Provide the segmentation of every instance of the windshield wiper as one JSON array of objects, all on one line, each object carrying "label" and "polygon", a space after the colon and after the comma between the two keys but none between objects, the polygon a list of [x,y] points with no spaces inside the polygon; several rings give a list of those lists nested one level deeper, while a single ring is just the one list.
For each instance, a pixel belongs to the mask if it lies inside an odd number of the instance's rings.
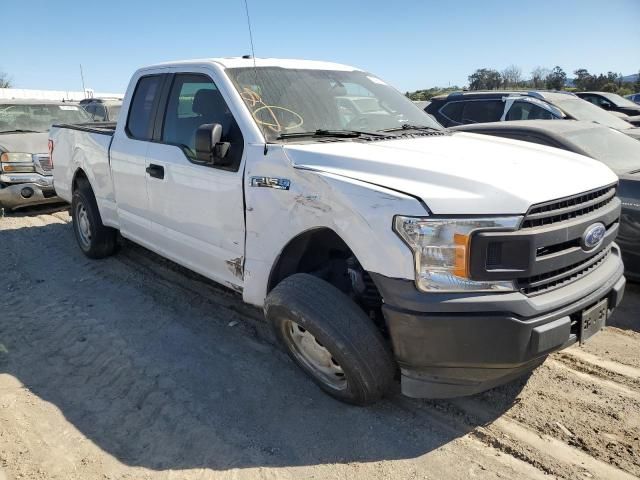
[{"label": "windshield wiper", "polygon": [[348,138],[357,138],[361,136],[385,136],[383,133],[354,130],[338,130],[316,129],[318,130],[307,132],[300,132],[282,133],[277,138],[278,140],[282,139],[312,137],[325,137]]},{"label": "windshield wiper", "polygon": [[381,132],[391,132],[407,130],[423,130],[440,131],[442,130],[435,127],[422,125],[418,125],[406,123],[398,127],[381,130]]},{"label": "windshield wiper", "polygon": [[11,133],[45,133],[41,131],[40,131],[25,129],[13,129],[15,130],[0,131],[0,134]]}]

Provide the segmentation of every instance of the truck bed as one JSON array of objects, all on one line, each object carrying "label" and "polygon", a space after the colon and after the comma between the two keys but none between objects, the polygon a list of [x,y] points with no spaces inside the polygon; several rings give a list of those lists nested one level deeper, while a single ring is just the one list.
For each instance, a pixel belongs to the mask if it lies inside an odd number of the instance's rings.
[{"label": "truck bed", "polygon": [[53,160],[54,185],[58,196],[70,203],[72,195],[71,189],[75,172],[80,169],[87,175],[94,186],[94,192],[98,201],[102,205],[105,201],[109,206],[113,200],[113,187],[109,167],[109,150],[116,127],[116,122],[109,123],[104,122],[100,123],[64,124],[53,125],[49,133],[49,137],[53,142],[52,162]]}]

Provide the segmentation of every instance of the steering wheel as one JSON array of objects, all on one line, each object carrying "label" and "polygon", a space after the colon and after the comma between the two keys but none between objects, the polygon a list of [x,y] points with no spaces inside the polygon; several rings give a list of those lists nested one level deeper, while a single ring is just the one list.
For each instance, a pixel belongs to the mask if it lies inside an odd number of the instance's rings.
[{"label": "steering wheel", "polygon": [[284,107],[273,105],[263,105],[253,110],[252,115],[257,123],[266,127],[277,133],[295,129],[303,126],[304,120],[301,115],[291,110]]}]

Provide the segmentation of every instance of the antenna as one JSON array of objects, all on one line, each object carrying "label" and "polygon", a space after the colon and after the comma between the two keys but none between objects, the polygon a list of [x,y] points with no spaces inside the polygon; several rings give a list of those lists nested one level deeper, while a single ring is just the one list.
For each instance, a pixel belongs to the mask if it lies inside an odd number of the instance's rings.
[{"label": "antenna", "polygon": [[80,63],[80,71],[82,86],[83,93],[83,97],[87,98],[86,97],[86,92],[84,78],[82,66]]},{"label": "antenna", "polygon": [[[254,47],[252,31],[250,18],[248,5],[248,1],[244,0],[244,3],[247,21],[250,43],[251,51],[251,55],[253,60],[253,64],[256,83],[258,86],[258,72],[256,63],[256,59]],[[265,133],[264,126],[258,122],[260,128],[265,139],[264,154],[265,155],[267,154],[268,150],[267,138]]]}]

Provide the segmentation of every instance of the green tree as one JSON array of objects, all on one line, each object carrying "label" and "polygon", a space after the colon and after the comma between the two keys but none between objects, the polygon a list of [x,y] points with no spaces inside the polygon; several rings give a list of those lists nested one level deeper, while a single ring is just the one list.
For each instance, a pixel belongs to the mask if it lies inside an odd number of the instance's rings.
[{"label": "green tree", "polygon": [[405,95],[410,99],[414,101],[427,101],[435,96],[450,93],[454,91],[460,91],[461,89],[457,86],[452,86],[446,88],[436,87],[428,88],[430,89],[417,90],[413,92],[406,92]]},{"label": "green tree", "polygon": [[559,66],[555,66],[552,70],[547,76],[545,80],[546,88],[554,90],[562,90],[565,85],[567,76],[563,69]]},{"label": "green tree", "polygon": [[600,89],[601,91],[615,93],[618,91],[618,86],[616,83],[612,82],[608,82],[603,85]]},{"label": "green tree", "polygon": [[500,88],[503,82],[502,76],[497,70],[483,68],[481,69],[477,69],[473,74],[468,77],[469,85],[469,90],[492,90]]},{"label": "green tree", "polygon": [[522,83],[522,71],[519,66],[514,65],[510,65],[501,72],[503,83],[504,88],[518,88]]},{"label": "green tree", "polygon": [[531,75],[531,81],[532,87],[536,89],[540,89],[544,88],[545,84],[545,79],[550,73],[548,69],[544,67],[538,66],[532,70]]},{"label": "green tree", "polygon": [[574,71],[575,78],[574,80],[574,84],[578,91],[582,91],[589,90],[593,81],[593,77],[586,69],[582,68]]},{"label": "green tree", "polygon": [[640,71],[639,69],[638,73],[635,84],[634,83],[634,88],[636,92],[640,92]]},{"label": "green tree", "polygon": [[11,88],[12,85],[10,80],[7,75],[3,72],[0,71],[0,88]]}]

